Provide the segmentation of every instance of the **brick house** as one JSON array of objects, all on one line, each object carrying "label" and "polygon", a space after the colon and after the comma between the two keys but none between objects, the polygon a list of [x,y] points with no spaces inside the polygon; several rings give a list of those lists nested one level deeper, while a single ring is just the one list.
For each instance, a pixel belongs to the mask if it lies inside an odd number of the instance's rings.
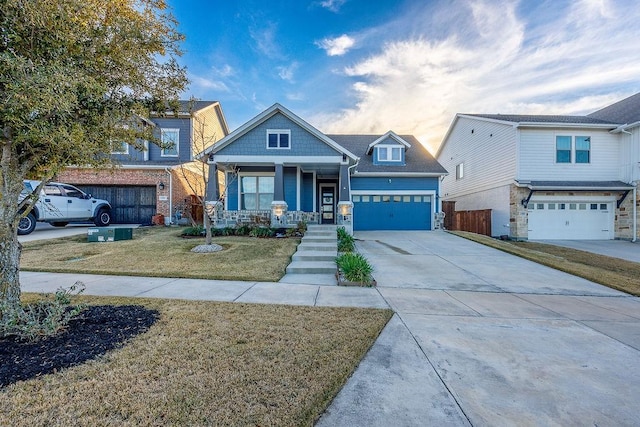
[{"label": "brick house", "polygon": [[55,180],[72,184],[95,197],[109,200],[113,208],[113,223],[131,223],[150,224],[153,215],[161,214],[175,222],[176,213],[185,214],[189,209],[194,194],[204,195],[204,180],[201,176],[200,162],[194,159],[196,155],[229,133],[228,126],[219,102],[211,101],[180,101],[180,111],[161,114],[154,114],[145,122],[154,127],[154,135],[164,144],[168,144],[170,148],[163,148],[145,141],[145,150],[138,150],[124,143],[119,147],[115,147],[111,154],[116,166],[108,169],[98,169],[82,167],[69,167],[57,176]]}]

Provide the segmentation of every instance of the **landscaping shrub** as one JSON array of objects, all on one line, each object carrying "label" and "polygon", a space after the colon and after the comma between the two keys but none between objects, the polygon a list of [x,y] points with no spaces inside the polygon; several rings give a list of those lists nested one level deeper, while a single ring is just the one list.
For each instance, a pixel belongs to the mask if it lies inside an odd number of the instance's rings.
[{"label": "landscaping shrub", "polygon": [[255,227],[250,230],[249,235],[251,237],[266,238],[270,237],[274,237],[276,233],[276,229],[275,229],[268,227]]},{"label": "landscaping shrub", "polygon": [[343,275],[345,279],[351,282],[356,282],[364,284],[370,284],[373,280],[372,276],[373,268],[369,263],[365,257],[357,253],[345,253],[336,258],[336,263]]},{"label": "landscaping shrub", "polygon": [[181,235],[184,236],[202,236],[206,233],[204,227],[200,226],[194,226],[192,227],[185,227],[182,231]]},{"label": "landscaping shrub", "polygon": [[85,309],[85,305],[79,305],[71,306],[71,297],[84,291],[84,286],[77,282],[68,289],[62,288],[56,291],[52,300],[45,294],[45,299],[29,304],[13,307],[0,300],[0,337],[15,336],[22,340],[29,341],[35,341],[41,338],[52,336],[66,328],[70,321]]},{"label": "landscaping shrub", "polygon": [[355,249],[355,240],[343,227],[338,227],[337,229],[338,247],[337,251],[343,253],[348,252],[353,252]]}]

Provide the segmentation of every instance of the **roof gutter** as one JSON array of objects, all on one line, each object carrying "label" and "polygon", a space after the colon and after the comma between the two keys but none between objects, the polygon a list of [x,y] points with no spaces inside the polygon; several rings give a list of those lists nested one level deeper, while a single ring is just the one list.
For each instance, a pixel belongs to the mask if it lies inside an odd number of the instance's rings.
[{"label": "roof gutter", "polygon": [[629,135],[632,133],[627,130],[627,129],[636,127],[640,126],[640,121],[637,121],[630,124],[624,124],[619,126],[612,130],[611,129],[611,133],[624,133]]}]

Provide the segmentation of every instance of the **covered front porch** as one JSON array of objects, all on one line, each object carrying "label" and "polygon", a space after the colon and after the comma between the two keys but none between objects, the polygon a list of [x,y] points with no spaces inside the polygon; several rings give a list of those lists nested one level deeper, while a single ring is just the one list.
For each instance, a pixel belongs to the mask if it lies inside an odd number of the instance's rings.
[{"label": "covered front porch", "polygon": [[266,164],[262,162],[247,162],[241,165],[223,162],[209,161],[209,184],[207,190],[208,213],[214,227],[218,228],[231,227],[252,223],[278,228],[296,227],[301,221],[310,224],[333,224],[345,227],[347,231],[352,232],[352,205],[350,191],[349,163],[345,158],[343,162],[332,159],[322,163],[316,160],[311,163],[297,163],[287,162]]}]

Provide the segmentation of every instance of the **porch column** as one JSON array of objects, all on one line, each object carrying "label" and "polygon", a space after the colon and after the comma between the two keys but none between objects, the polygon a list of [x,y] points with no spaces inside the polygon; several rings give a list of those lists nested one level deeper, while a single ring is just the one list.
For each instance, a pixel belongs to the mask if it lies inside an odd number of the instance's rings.
[{"label": "porch column", "polygon": [[219,189],[217,164],[212,161],[208,161],[209,170],[208,173],[208,178],[206,190],[206,195],[205,199],[208,201],[215,201],[219,200]]},{"label": "porch column", "polygon": [[350,187],[350,180],[348,164],[341,164],[340,168],[339,183],[339,195],[337,209],[338,210],[337,225],[343,227],[349,234],[353,234],[353,203],[351,202]]},{"label": "porch column", "polygon": [[284,197],[284,179],[283,164],[275,164],[274,189],[274,197],[271,206],[271,227],[278,228],[287,226],[287,215],[288,207]]}]

